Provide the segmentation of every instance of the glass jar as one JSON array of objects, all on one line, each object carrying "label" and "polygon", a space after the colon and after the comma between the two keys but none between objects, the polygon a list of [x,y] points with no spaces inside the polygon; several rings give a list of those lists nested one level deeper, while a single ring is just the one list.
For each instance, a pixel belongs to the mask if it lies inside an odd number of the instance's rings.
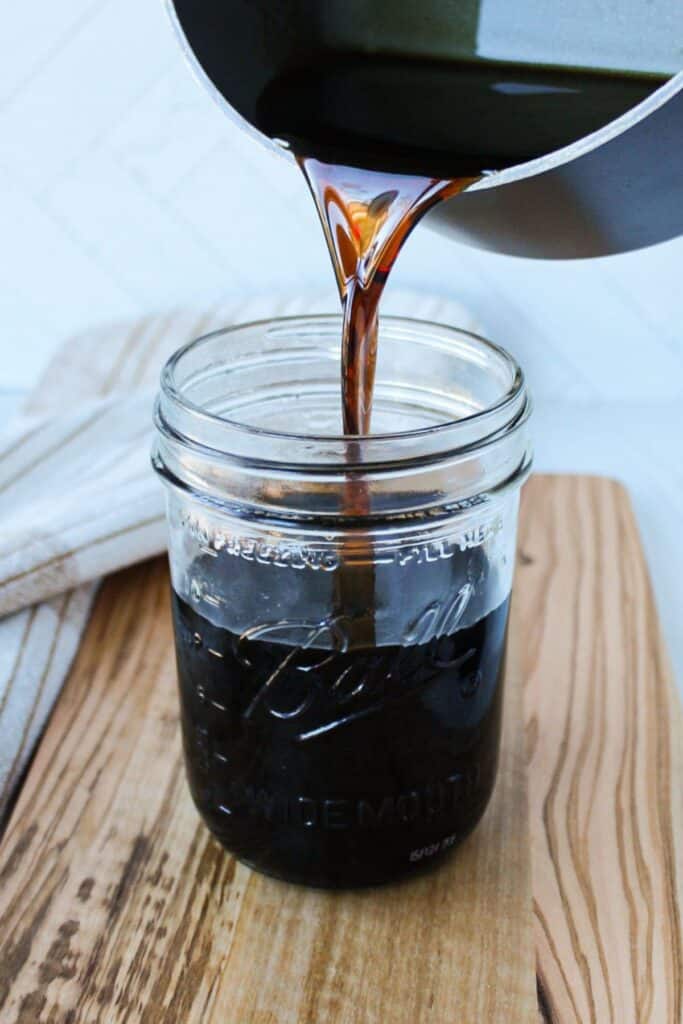
[{"label": "glass jar", "polygon": [[340,317],[318,315],[254,323],[214,333],[181,348],[164,367],[156,413],[155,467],[166,483],[172,594],[185,757],[191,794],[205,822],[226,848],[254,868],[292,881],[323,886],[372,885],[421,868],[455,847],[480,820],[494,785],[499,743],[508,607],[513,574],[519,489],[530,469],[529,402],[522,372],[508,354],[480,337],[440,325],[387,317],[381,323],[372,434],[361,438],[340,436]]}]

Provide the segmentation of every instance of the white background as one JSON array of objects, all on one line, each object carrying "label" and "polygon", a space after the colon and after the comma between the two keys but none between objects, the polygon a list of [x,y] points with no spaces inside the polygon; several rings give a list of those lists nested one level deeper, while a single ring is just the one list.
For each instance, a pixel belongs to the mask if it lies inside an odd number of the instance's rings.
[{"label": "white background", "polygon": [[[244,136],[215,108],[186,70],[160,0],[25,0],[3,6],[0,44],[0,222],[2,229],[0,304],[0,410],[5,416],[63,338],[88,327],[179,306],[206,306],[229,296],[328,288],[333,302],[333,281],[312,205],[297,171]],[[412,287],[460,299],[476,314],[487,335],[511,349],[525,367],[537,401],[536,431],[539,468],[603,472],[623,479],[631,489],[652,569],[665,628],[679,676],[683,677],[683,545],[680,540],[683,503],[683,239],[637,254],[596,261],[545,264],[476,252],[419,228],[400,259],[391,288]]]}]

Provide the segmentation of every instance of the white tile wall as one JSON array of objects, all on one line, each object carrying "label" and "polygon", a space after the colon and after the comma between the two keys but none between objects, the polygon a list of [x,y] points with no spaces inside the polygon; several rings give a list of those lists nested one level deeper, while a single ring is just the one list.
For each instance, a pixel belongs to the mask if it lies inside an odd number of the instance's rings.
[{"label": "white tile wall", "polygon": [[[29,388],[54,347],[71,332],[167,306],[202,305],[239,293],[334,288],[323,243],[306,190],[295,169],[246,138],[213,105],[187,71],[159,0],[25,0],[4,6],[0,39],[0,393]],[[543,467],[594,469],[625,478],[633,491],[677,663],[683,670],[683,644],[678,637],[678,617],[683,601],[683,556],[679,524],[683,516],[683,473],[679,451],[683,437],[683,239],[641,253],[599,261],[545,264],[472,251],[419,228],[401,257],[391,287],[414,287],[460,298],[474,310],[490,336],[511,348],[524,364],[539,403],[539,461]]]}]

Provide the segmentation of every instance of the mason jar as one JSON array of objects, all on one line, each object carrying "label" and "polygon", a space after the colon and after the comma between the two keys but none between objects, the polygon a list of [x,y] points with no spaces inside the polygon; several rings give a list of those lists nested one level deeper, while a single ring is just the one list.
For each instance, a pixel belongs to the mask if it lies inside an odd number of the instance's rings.
[{"label": "mason jar", "polygon": [[157,407],[154,465],[166,485],[172,596],[184,752],[191,796],[208,827],[231,853],[256,869],[294,882],[336,887],[379,883],[424,868],[458,845],[483,815],[495,781],[500,736],[508,610],[513,575],[519,491],[532,463],[527,426],[530,406],[522,372],[508,353],[478,336],[441,325],[385,316],[381,324],[371,435],[355,437],[341,435],[340,364],[341,319],[334,315],[261,321],[212,333],[181,348],[164,367]]}]

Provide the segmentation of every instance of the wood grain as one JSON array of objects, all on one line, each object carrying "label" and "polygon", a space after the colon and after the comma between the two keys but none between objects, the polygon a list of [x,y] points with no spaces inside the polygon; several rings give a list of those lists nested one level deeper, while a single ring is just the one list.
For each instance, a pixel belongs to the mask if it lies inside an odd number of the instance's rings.
[{"label": "wood grain", "polygon": [[0,1017],[3,1022],[161,1022],[241,1024],[348,1024],[437,1022],[523,1024],[536,1019],[529,853],[520,684],[508,675],[505,740],[499,782],[490,808],[477,832],[440,871],[412,882],[367,892],[336,894],[308,891],[255,875],[220,849],[200,823],[187,794],[179,751],[174,671],[165,564],[157,562],[112,577],[102,589],[79,655],[24,786],[5,839],[0,879]]},{"label": "wood grain", "polygon": [[597,478],[547,477],[532,480],[524,496],[512,627],[521,647],[527,741],[539,995],[543,1021],[576,1024],[681,1024],[681,931],[683,722],[662,645],[652,591],[628,496],[618,484]]},{"label": "wood grain", "polygon": [[[512,631],[514,671],[509,674],[503,763],[493,805],[474,836],[448,865],[427,879],[372,892],[340,895],[309,892],[259,877],[223,853],[200,824],[187,796],[178,750],[175,685],[164,566],[157,562],[112,578],[103,589],[81,651],[20,797],[0,855],[0,1018],[3,1022],[164,1021],[278,1022],[515,1022],[566,1024],[681,1024],[681,930],[683,723],[663,651],[648,577],[627,495],[613,482],[578,477],[532,479],[524,497]],[[522,674],[524,688],[535,925],[531,927],[524,757],[516,677]],[[539,1003],[532,1011],[534,976],[530,933],[535,929]]]}]

